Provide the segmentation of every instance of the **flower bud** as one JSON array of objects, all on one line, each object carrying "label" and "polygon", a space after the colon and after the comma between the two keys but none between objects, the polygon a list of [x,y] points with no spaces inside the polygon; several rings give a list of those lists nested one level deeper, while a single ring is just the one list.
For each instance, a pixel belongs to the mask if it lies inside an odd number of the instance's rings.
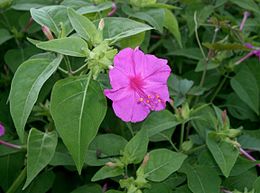
[{"label": "flower bud", "polygon": [[5,130],[4,126],[0,123],[0,136],[3,136],[5,134]]},{"label": "flower bud", "polygon": [[50,30],[47,26],[42,26],[42,30],[45,36],[46,36],[48,40],[50,40],[54,39],[54,38],[51,31]]},{"label": "flower bud", "polygon": [[191,141],[186,141],[182,143],[181,148],[184,152],[187,152],[192,149],[193,145],[193,142]]},{"label": "flower bud", "polygon": [[104,20],[103,18],[102,18],[99,23],[98,26],[98,28],[101,32],[103,30],[105,25]]},{"label": "flower bud", "polygon": [[111,162],[107,162],[105,165],[109,167],[113,167],[112,168],[117,166],[115,163]]}]

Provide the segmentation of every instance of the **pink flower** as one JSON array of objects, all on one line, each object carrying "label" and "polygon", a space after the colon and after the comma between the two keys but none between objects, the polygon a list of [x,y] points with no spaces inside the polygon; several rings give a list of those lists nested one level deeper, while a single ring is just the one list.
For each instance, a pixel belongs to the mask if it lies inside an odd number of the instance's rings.
[{"label": "pink flower", "polygon": [[245,56],[235,63],[235,64],[239,64],[248,58],[254,55],[258,57],[260,62],[260,49],[258,48],[256,48],[249,43],[246,43],[245,46],[246,47],[252,50]]},{"label": "pink flower", "polygon": [[167,80],[170,74],[171,69],[167,64],[167,60],[158,58],[153,55],[145,54],[137,48],[135,49],[125,48],[116,55],[114,59],[114,68],[109,71],[110,82],[113,89],[105,89],[104,94],[113,101],[113,108],[116,115],[126,122],[138,122],[144,120],[148,115],[151,110],[158,111],[164,109],[166,105],[166,101],[169,101],[169,94],[167,84]]},{"label": "pink flower", "polygon": [[0,123],[0,136],[3,136],[5,134],[5,130],[4,126]]}]

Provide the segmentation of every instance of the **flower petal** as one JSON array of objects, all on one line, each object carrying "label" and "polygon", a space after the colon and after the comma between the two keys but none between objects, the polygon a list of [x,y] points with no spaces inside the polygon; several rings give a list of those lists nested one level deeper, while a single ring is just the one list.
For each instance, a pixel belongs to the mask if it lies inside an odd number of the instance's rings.
[{"label": "flower petal", "polygon": [[146,78],[152,79],[156,82],[157,81],[164,83],[167,81],[169,75],[171,70],[169,66],[167,64],[167,60],[158,58],[156,56],[148,54],[144,54],[143,52],[138,49],[135,49],[134,53],[135,69],[136,74],[137,74],[141,75],[144,79],[148,79]]},{"label": "flower petal", "polygon": [[114,68],[109,71],[109,73],[110,83],[113,89],[116,89],[129,86],[129,79],[125,73],[124,71],[123,71],[119,68]]},{"label": "flower petal", "polygon": [[122,99],[128,97],[129,93],[129,88],[125,87],[117,89],[105,89],[104,92],[105,96],[112,100],[113,101],[117,101]]},{"label": "flower petal", "polygon": [[166,101],[170,101],[168,88],[166,84],[164,85],[151,85],[147,86],[144,88],[145,92],[151,95],[155,95],[155,96],[157,95],[161,98],[158,98],[162,101],[158,103],[157,102],[157,107],[156,105],[154,109],[155,111],[159,111],[165,109],[166,105]]},{"label": "flower petal", "polygon": [[134,50],[130,48],[126,48],[122,50],[114,57],[114,67],[119,69],[119,70],[123,72],[127,75],[133,76],[135,74],[134,71],[134,65],[133,56]]},{"label": "flower petal", "polygon": [[129,94],[128,96],[117,101],[113,101],[113,108],[116,115],[124,121],[127,122],[136,122],[143,121],[148,115],[150,111],[148,107],[141,103],[139,103],[137,102],[139,97],[137,95],[135,92],[129,92]]}]

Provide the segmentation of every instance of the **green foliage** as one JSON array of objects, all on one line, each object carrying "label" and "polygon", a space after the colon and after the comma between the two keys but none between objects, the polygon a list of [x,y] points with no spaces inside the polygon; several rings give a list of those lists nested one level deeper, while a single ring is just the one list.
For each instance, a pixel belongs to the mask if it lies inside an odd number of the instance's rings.
[{"label": "green foliage", "polygon": [[[259,121],[260,100],[259,29],[259,0],[183,0],[179,1],[159,0],[56,0],[0,0],[0,94],[0,125],[5,128],[5,134],[0,137],[0,192],[15,193],[124,193],[218,193],[222,192],[243,193],[260,193],[260,182],[258,168],[260,164],[260,138]],[[122,79],[113,79],[113,69],[122,72],[126,78],[132,78],[114,63],[114,56],[126,47],[139,48],[145,52],[167,60],[171,71],[167,84],[170,97],[162,111],[151,112],[141,123],[126,123],[118,118],[112,109],[116,105],[104,97],[104,90],[111,87],[115,88],[116,81],[127,81]],[[143,61],[137,57],[134,65],[145,62],[149,65],[149,61]],[[124,64],[131,63],[126,56]],[[156,74],[158,69],[149,69],[154,71],[151,75]],[[149,95],[144,93],[138,91],[137,95]],[[163,78],[159,73],[157,78]]]}]

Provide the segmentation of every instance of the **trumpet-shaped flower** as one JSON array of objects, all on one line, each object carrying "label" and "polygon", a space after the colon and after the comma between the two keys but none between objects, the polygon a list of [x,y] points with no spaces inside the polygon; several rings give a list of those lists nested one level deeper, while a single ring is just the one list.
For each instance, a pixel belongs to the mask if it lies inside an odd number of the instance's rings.
[{"label": "trumpet-shaped flower", "polygon": [[0,136],[3,136],[5,134],[5,130],[4,126],[0,123]]},{"label": "trumpet-shaped flower", "polygon": [[167,80],[170,74],[171,69],[167,64],[167,60],[158,58],[153,55],[145,54],[137,48],[136,49],[126,48],[118,53],[114,58],[114,68],[110,69],[109,76],[112,89],[105,89],[104,94],[113,101],[112,105],[116,115],[126,122],[138,122],[144,120],[148,115],[150,111],[159,111],[165,108],[166,102],[170,100],[167,84]]}]

